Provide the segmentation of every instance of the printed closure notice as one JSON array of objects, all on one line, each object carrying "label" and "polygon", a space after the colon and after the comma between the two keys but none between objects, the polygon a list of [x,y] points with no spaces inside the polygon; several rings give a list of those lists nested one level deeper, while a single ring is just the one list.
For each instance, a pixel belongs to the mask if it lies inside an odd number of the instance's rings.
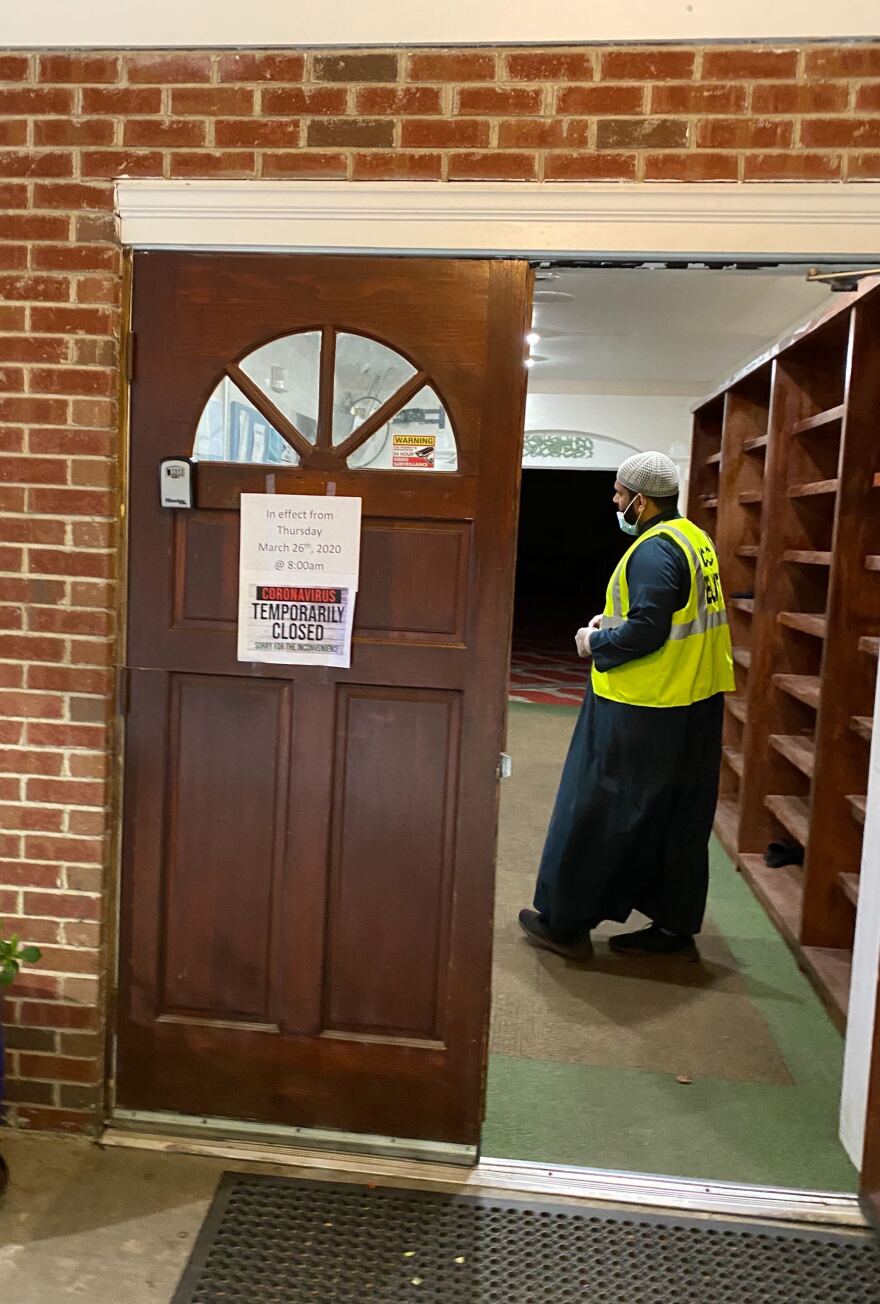
[{"label": "printed closure notice", "polygon": [[345,667],[350,666],[352,624],[359,573],[361,506],[360,498],[243,494],[241,498],[241,527],[238,636],[238,660]]}]

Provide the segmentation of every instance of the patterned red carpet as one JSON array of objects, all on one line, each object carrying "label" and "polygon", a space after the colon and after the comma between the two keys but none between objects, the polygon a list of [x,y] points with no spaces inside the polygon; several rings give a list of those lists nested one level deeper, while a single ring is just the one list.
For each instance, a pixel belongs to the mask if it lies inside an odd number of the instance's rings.
[{"label": "patterned red carpet", "polygon": [[579,707],[582,702],[587,671],[585,662],[579,659],[573,647],[569,650],[564,641],[557,640],[517,639],[513,647],[509,695],[511,700],[541,705]]}]

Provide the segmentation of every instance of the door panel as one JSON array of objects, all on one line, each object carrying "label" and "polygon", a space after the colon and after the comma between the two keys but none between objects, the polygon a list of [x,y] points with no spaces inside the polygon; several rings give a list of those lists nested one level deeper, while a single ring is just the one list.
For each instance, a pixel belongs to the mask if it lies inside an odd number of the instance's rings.
[{"label": "door panel", "polygon": [[[131,683],[127,724],[117,1070],[118,1106],[473,1144],[478,1140],[487,1037],[498,755],[503,743],[517,492],[525,382],[523,345],[530,305],[530,272],[520,262],[145,253],[135,259],[133,321],[137,344],[132,400],[128,661]],[[236,658],[239,505],[242,492],[353,495],[363,499],[362,563],[350,669],[239,663]],[[274,464],[199,462],[194,510],[162,511],[156,487],[159,460],[191,453],[199,429],[199,448],[274,458]],[[416,430],[424,409],[443,431],[445,469],[368,469],[375,445],[389,449],[392,429]],[[233,382],[238,428],[218,442],[215,417]],[[372,368],[367,396],[351,367],[365,357]]]}]

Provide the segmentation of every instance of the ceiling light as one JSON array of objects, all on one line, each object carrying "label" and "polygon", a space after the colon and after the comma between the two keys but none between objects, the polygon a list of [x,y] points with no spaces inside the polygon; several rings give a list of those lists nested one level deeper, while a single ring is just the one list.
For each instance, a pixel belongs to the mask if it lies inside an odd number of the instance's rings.
[{"label": "ceiling light", "polygon": [[541,341],[541,335],[534,331],[530,331],[526,336],[526,342],[532,347]]}]

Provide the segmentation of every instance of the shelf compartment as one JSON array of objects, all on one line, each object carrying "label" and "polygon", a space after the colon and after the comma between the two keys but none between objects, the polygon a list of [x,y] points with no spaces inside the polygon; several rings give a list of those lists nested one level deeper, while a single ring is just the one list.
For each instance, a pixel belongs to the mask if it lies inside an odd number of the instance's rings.
[{"label": "shelf compartment", "polygon": [[834,478],[794,485],[787,490],[789,498],[815,497],[836,494],[839,486],[838,478]]},{"label": "shelf compartment", "polygon": [[759,545],[744,545],[737,548],[736,553],[737,556],[745,558],[757,558],[759,554]]},{"label": "shelf compartment", "polygon": [[852,731],[870,743],[872,739],[873,729],[873,721],[871,717],[853,716],[850,722],[850,727]]},{"label": "shelf compartment", "polygon": [[859,639],[859,650],[873,657],[880,657],[880,637],[872,636],[870,637],[863,637]]},{"label": "shelf compartment", "polygon": [[749,854],[738,856],[738,862],[743,875],[751,888],[787,941],[794,949],[798,949],[803,891],[803,869],[798,866],[786,866],[771,868],[766,865],[761,855]]},{"label": "shelf compartment", "polygon": [[813,709],[818,709],[821,690],[821,682],[818,676],[782,674],[775,674],[772,679],[775,686]]},{"label": "shelf compartment", "polygon": [[728,797],[723,797],[718,800],[715,818],[715,831],[725,850],[735,860],[737,852],[736,847],[738,833],[739,813],[738,803],[735,799]]},{"label": "shelf compartment", "polygon": [[745,699],[737,696],[733,696],[727,695],[725,699],[726,706],[730,714],[741,723],[745,723],[747,718],[747,709]]},{"label": "shelf compartment", "polygon": [[806,847],[809,833],[809,802],[805,799],[788,795],[767,795],[765,799],[765,806],[770,812],[802,846]]},{"label": "shelf compartment", "polygon": [[795,550],[786,550],[783,554],[783,560],[794,563],[822,566],[831,566],[831,551]]},{"label": "shelf compartment", "polygon": [[852,950],[812,947],[802,947],[800,954],[808,977],[814,985],[833,1020],[840,1031],[845,1032],[847,1016],[852,966]]},{"label": "shelf compartment", "polygon": [[724,759],[737,776],[742,778],[743,772],[743,757],[741,751],[731,746],[723,746],[722,751]]},{"label": "shelf compartment", "polygon": [[738,501],[744,505],[749,505],[760,504],[763,499],[763,491],[745,491],[738,494]]},{"label": "shelf compartment", "polygon": [[864,825],[866,818],[866,814],[867,800],[865,796],[859,795],[848,795],[846,799],[850,806],[853,816],[860,824]]},{"label": "shelf compartment", "polygon": [[751,650],[741,647],[733,647],[733,659],[735,663],[747,670],[750,668],[752,657]]},{"label": "shelf compartment", "polygon": [[838,885],[843,893],[854,906],[858,906],[859,892],[859,875],[855,873],[850,873],[840,872],[837,877]]},{"label": "shelf compartment", "polygon": [[703,496],[701,505],[704,509],[711,510],[716,510],[718,506],[718,498],[714,496]]},{"label": "shelf compartment", "polygon": [[774,749],[778,752],[805,775],[812,776],[815,764],[815,746],[814,741],[811,737],[804,735],[771,735],[769,740]]},{"label": "shelf compartment", "polygon": [[722,454],[720,451],[707,457],[705,460],[705,465],[719,465],[722,459]]},{"label": "shelf compartment", "polygon": [[754,599],[740,598],[731,598],[728,603],[730,607],[749,614],[753,614],[755,605]]},{"label": "shelf compartment", "polygon": [[821,430],[842,420],[846,409],[844,404],[840,404],[795,423],[792,428],[792,434],[799,435]]},{"label": "shelf compartment", "polygon": [[744,441],[741,448],[745,452],[754,452],[761,451],[767,448],[769,441],[769,435],[766,434]]},{"label": "shelf compartment", "polygon": [[786,612],[780,612],[777,616],[778,623],[782,625],[821,639],[825,639],[827,627],[827,621],[824,615],[808,613]]}]

